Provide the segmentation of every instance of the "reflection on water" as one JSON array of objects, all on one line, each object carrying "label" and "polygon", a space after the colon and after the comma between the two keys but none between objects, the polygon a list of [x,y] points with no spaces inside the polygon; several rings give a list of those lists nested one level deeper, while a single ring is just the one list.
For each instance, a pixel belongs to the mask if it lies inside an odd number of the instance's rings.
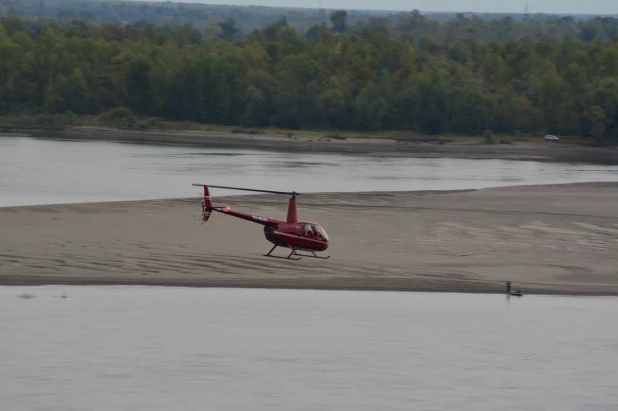
[{"label": "reflection on water", "polygon": [[[145,144],[125,144],[113,142],[92,141],[84,142],[2,137],[0,141],[0,206],[15,205],[167,198],[199,196],[199,191],[190,183],[203,183],[305,192],[437,190],[468,189],[511,185],[565,183],[591,181],[618,181],[618,166],[531,162],[527,161],[399,158],[381,158],[335,154],[319,154],[276,152],[242,149],[217,149]],[[217,195],[240,193],[218,190]]]},{"label": "reflection on water", "polygon": [[[318,291],[159,288],[151,287],[49,287],[0,287],[0,408],[13,411],[38,410],[61,411],[102,410],[323,410],[356,411],[395,410],[478,411],[513,410],[607,411],[618,409],[618,299],[529,296],[509,300],[499,295],[483,295]],[[35,297],[27,300],[16,297],[26,291]]]}]

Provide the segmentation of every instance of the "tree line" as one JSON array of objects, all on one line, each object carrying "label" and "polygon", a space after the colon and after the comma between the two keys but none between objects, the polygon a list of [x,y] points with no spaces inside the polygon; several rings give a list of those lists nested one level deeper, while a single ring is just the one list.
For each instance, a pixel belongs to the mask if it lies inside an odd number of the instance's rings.
[{"label": "tree line", "polygon": [[330,24],[318,24],[303,34],[282,20],[254,30],[244,38],[237,38],[234,21],[220,21],[217,33],[206,33],[188,25],[173,27],[142,23],[134,25],[99,23],[76,20],[65,26],[53,21],[32,25],[20,18],[0,19],[0,115],[51,113],[99,114],[124,106],[139,115],[216,124],[238,125],[250,127],[273,126],[288,129],[410,129],[433,135],[446,132],[478,134],[489,128],[497,132],[575,135],[599,140],[618,139],[618,38],[585,40],[569,37],[559,40],[525,38],[516,40],[482,42],[470,37],[448,37],[436,42],[426,37],[418,41],[395,34],[377,25],[350,34],[346,11],[332,13]]}]

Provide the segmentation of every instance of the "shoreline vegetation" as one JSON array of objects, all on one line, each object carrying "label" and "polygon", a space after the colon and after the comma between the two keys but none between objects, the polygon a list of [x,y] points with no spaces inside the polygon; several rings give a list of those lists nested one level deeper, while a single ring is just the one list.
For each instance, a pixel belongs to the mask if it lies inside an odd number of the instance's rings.
[{"label": "shoreline vegetation", "polygon": [[[460,142],[499,144],[527,143],[541,141],[547,133],[495,133],[491,130],[491,141],[487,141],[484,133],[476,134],[448,133],[432,135],[412,130],[365,130],[343,129],[284,129],[277,127],[247,127],[232,125],[208,124],[189,121],[174,121],[156,117],[137,116],[128,109],[120,108],[100,115],[76,115],[72,113],[4,116],[0,115],[0,134],[60,132],[75,133],[81,130],[107,130],[119,134],[142,131],[147,133],[174,132],[222,132],[230,134],[251,135],[273,135],[289,137],[312,137],[336,140],[345,140],[349,138],[390,138],[405,141],[417,141],[441,143]],[[575,136],[561,136],[562,142],[595,147],[618,147],[618,142],[608,141],[593,141]]]},{"label": "shoreline vegetation", "polygon": [[[441,21],[426,17],[416,11],[373,18],[335,9],[302,29],[293,27],[285,18],[241,32],[233,18],[213,20],[210,28],[149,22],[147,12],[141,20],[129,24],[111,20],[108,2],[89,2],[90,12],[79,16],[58,12],[57,18],[45,14],[54,8],[30,0],[19,12],[0,9],[0,129],[44,128],[58,130],[95,120],[112,127],[135,130],[158,130],[174,123],[192,127],[197,123],[257,132],[266,129],[291,130],[358,130],[330,132],[332,139],[349,135],[393,133],[427,135],[439,142],[459,136],[474,136],[507,144],[518,136],[551,134],[597,145],[618,143],[618,19],[611,17],[577,19],[570,17],[484,19],[458,14]],[[113,6],[121,15],[129,5],[141,13],[148,8],[160,18],[176,4],[156,5],[122,2]],[[49,0],[56,6],[68,7],[72,1]]]},{"label": "shoreline vegetation", "polygon": [[0,136],[30,136],[44,138],[117,141],[141,143],[189,145],[208,147],[261,149],[280,151],[329,152],[381,156],[438,157],[476,159],[497,159],[618,163],[618,144],[595,145],[586,140],[574,137],[562,137],[559,142],[544,141],[543,135],[519,135],[493,134],[490,142],[483,136],[448,134],[433,136],[411,131],[373,131],[284,130],[275,128],[250,128],[183,122],[166,121],[158,118],[145,118],[135,117],[109,120],[102,116],[40,116],[0,117]]},{"label": "shoreline vegetation", "polygon": [[[321,222],[331,237],[330,260],[303,259],[298,262],[262,257],[270,247],[259,226],[233,219],[221,224],[200,225],[197,218],[200,208],[198,199],[182,199],[10,207],[0,208],[0,226],[4,227],[0,241],[0,285],[72,284],[77,285],[149,285],[172,286],[405,291],[504,293],[506,281],[526,294],[597,295],[618,296],[617,253],[618,183],[581,183],[575,184],[532,186],[437,192],[328,193],[303,195],[301,211],[304,219]],[[233,207],[250,209],[261,215],[284,215],[286,203],[272,195],[217,198]],[[359,229],[355,210],[363,210],[363,230]]]}]

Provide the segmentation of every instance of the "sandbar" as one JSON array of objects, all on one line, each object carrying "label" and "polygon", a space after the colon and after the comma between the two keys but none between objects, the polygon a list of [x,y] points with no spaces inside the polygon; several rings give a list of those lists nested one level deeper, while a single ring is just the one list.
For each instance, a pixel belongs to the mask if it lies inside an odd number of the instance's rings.
[{"label": "sandbar", "polygon": [[[448,191],[301,194],[298,200],[299,218],[320,223],[330,235],[329,260],[305,258],[299,261],[263,257],[270,248],[259,225],[216,214],[209,223],[200,224],[200,198],[14,207],[0,208],[0,285],[72,284],[87,285],[115,284],[217,287],[501,293],[507,280],[525,293],[592,295],[618,295],[618,183],[581,183],[576,184],[533,186]],[[215,197],[215,204],[270,217],[285,218],[287,198],[270,195]],[[288,253],[280,249],[275,253],[284,256]]]}]

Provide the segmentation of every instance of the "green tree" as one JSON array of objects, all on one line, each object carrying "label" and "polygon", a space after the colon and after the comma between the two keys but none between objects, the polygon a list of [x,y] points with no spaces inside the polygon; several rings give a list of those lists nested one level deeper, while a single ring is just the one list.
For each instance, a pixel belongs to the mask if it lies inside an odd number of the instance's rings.
[{"label": "green tree", "polygon": [[347,11],[343,10],[339,10],[334,12],[331,16],[331,20],[333,27],[333,31],[337,33],[345,33],[347,29]]},{"label": "green tree", "polygon": [[234,41],[235,37],[239,31],[239,29],[235,27],[235,20],[230,17],[224,22],[219,23],[220,28],[220,32],[219,36],[223,39],[227,41]]},{"label": "green tree", "polygon": [[420,131],[430,134],[439,134],[446,130],[447,126],[447,119],[446,114],[447,102],[445,89],[438,73],[434,72],[428,76],[424,76],[420,78],[416,86],[415,123]]},{"label": "green tree", "polygon": [[455,86],[449,93],[449,125],[451,130],[462,133],[471,134],[478,134],[491,127],[494,121],[494,114],[496,110],[494,99],[489,94],[484,92],[482,85],[475,81],[469,81],[464,84],[459,86]]},{"label": "green tree", "polygon": [[150,65],[144,58],[136,58],[130,62],[126,82],[127,86],[128,106],[131,110],[139,114],[147,114],[151,113],[152,94],[150,79]]},{"label": "green tree", "polygon": [[77,114],[87,114],[90,110],[90,92],[84,75],[81,69],[76,68],[68,79],[66,86],[66,102],[69,110]]},{"label": "green tree", "polygon": [[540,100],[540,107],[544,122],[548,132],[553,133],[557,133],[564,130],[564,123],[566,119],[564,116],[565,90],[565,86],[563,81],[555,71],[549,71],[543,78],[541,83],[539,92]]},{"label": "green tree", "polygon": [[44,106],[45,111],[53,113],[58,113],[65,112],[69,107],[64,97],[64,92],[66,88],[67,82],[66,78],[59,76],[54,80],[50,80],[47,85],[45,93],[46,95]]},{"label": "green tree", "polygon": [[241,121],[242,125],[253,127],[266,125],[266,119],[265,96],[263,91],[253,86],[249,86],[245,92],[244,101],[245,99],[245,109]]},{"label": "green tree", "polygon": [[371,81],[359,94],[356,99],[355,104],[358,115],[359,127],[371,130],[378,130],[382,129],[384,119],[387,114],[388,107],[385,99],[381,94],[378,86]]},{"label": "green tree", "polygon": [[590,133],[596,140],[600,140],[604,137],[606,129],[606,117],[602,107],[598,106],[594,106],[586,111],[586,118],[590,123],[592,127]]}]

